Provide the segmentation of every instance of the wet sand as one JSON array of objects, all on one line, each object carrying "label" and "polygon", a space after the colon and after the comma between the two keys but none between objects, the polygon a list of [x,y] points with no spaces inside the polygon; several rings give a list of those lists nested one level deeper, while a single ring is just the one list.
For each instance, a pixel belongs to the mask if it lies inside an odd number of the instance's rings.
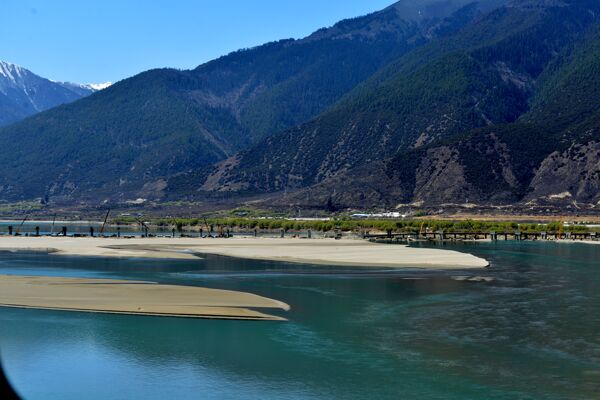
[{"label": "wet sand", "polygon": [[164,285],[150,282],[117,280],[18,276],[0,275],[0,306],[11,307],[44,309],[91,312],[198,318],[261,320],[285,320],[284,318],[263,313],[249,308],[260,308],[289,310],[289,306],[283,302],[248,293],[188,286]]},{"label": "wet sand", "polygon": [[22,250],[51,252],[62,255],[139,258],[178,259],[195,259],[201,253],[260,260],[271,260],[300,263],[328,265],[399,268],[452,269],[481,268],[488,266],[488,261],[467,253],[438,249],[414,248],[402,245],[375,244],[362,240],[345,239],[341,240],[325,239],[235,238],[226,239],[206,238],[147,238],[141,239],[46,237],[24,237],[0,237],[0,250]]}]

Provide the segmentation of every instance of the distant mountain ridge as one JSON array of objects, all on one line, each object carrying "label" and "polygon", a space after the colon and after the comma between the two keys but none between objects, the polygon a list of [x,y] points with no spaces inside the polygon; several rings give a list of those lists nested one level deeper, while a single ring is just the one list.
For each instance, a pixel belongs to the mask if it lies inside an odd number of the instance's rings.
[{"label": "distant mountain ridge", "polygon": [[[448,8],[449,0],[428,0],[424,18],[404,17],[396,6],[364,16],[343,21],[300,40],[284,40],[232,53],[188,71],[167,69],[151,70],[120,82],[94,95],[40,114],[0,131],[0,198],[15,199],[47,196],[57,200],[111,198],[161,197],[171,176],[197,170],[227,158],[270,135],[306,122],[322,113],[381,68],[404,54],[437,38],[450,35],[480,13],[479,5],[488,1],[465,4],[465,0],[452,0],[453,6]],[[420,0],[402,0],[409,5],[421,4]]]},{"label": "distant mountain ridge", "polygon": [[61,82],[56,82],[43,78],[16,64],[0,61],[0,126],[4,126],[59,105],[71,102],[88,95],[104,87],[104,85],[83,85]]}]

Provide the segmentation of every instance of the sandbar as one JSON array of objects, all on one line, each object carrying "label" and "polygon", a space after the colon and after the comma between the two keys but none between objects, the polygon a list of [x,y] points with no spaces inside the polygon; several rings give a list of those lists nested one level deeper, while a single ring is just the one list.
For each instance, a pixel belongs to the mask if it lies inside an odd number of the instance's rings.
[{"label": "sandbar", "polygon": [[195,259],[200,254],[212,254],[249,259],[268,260],[309,264],[395,268],[456,269],[483,268],[489,265],[486,260],[467,253],[441,249],[417,248],[401,245],[378,244],[356,239],[345,239],[339,240],[325,239],[269,238],[153,238],[137,238],[133,239],[89,237],[78,238],[68,237],[23,237],[5,236],[0,238],[0,250],[18,250],[41,251],[62,255],[138,258],[175,259]]},{"label": "sandbar", "polygon": [[71,311],[146,315],[150,316],[225,319],[260,320],[286,320],[281,317],[263,313],[249,308],[264,308],[289,310],[289,306],[283,302],[249,293],[189,286],[165,285],[151,282],[122,280],[0,275],[0,306]]}]

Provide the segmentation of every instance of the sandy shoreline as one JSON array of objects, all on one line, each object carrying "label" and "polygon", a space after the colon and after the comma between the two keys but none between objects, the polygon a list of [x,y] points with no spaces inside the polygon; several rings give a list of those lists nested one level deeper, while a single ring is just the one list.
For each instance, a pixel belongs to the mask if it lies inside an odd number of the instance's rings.
[{"label": "sandy shoreline", "polygon": [[280,317],[266,314],[249,308],[266,308],[288,310],[289,306],[282,302],[253,294],[242,292],[186,286],[156,284],[151,282],[117,280],[20,276],[0,275],[0,306],[9,307],[91,312],[199,318],[262,320],[285,320]]},{"label": "sandy shoreline", "polygon": [[[581,240],[579,241],[572,241],[571,243],[578,243],[589,244],[596,245],[600,244],[600,241],[586,240]],[[568,241],[557,241],[560,242],[565,243],[569,243]]]},{"label": "sandy shoreline", "polygon": [[50,252],[60,255],[170,259],[196,259],[195,253],[213,254],[240,258],[326,265],[443,269],[483,268],[488,266],[488,261],[470,254],[447,250],[419,248],[397,245],[376,244],[361,240],[251,238],[210,239],[188,238],[148,238],[140,239],[47,237],[0,237],[0,250],[24,250]]}]

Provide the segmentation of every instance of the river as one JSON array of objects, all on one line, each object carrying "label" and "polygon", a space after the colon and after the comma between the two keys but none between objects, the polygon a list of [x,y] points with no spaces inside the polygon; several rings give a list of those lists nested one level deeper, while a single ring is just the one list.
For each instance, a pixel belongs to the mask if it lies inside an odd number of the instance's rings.
[{"label": "river", "polygon": [[192,261],[164,261],[103,259],[0,252],[0,274],[37,275],[137,279],[247,291],[284,301],[293,309],[280,313],[288,322],[205,320],[0,308],[0,355],[10,381],[25,399],[275,399],[590,399],[600,392],[600,245],[536,242],[500,242],[496,243],[448,244],[446,248],[469,252],[490,260],[491,268],[477,274],[494,278],[494,282],[467,282],[454,279],[463,272],[427,272],[354,269],[243,260],[214,256]]}]

